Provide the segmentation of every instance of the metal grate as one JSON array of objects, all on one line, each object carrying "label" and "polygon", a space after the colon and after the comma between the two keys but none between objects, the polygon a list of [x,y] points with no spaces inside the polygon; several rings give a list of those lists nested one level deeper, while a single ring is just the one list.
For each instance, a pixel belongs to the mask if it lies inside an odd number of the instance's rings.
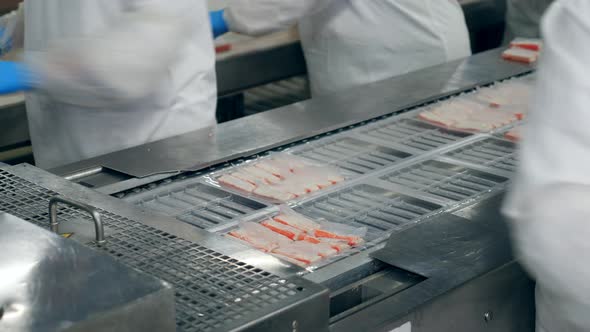
[{"label": "metal grate", "polygon": [[293,151],[294,154],[323,163],[336,165],[342,169],[358,175],[370,172],[392,165],[401,160],[411,156],[409,153],[373,144],[360,140],[348,137],[333,139],[327,142],[310,143],[302,148]]},{"label": "metal grate", "polygon": [[[176,291],[177,327],[183,331],[211,331],[221,328],[231,330],[248,322],[246,315],[264,316],[279,302],[286,305],[300,299],[305,288],[291,280],[287,280],[176,236],[100,209],[106,228],[116,231],[107,236],[107,244],[99,249],[92,242],[87,245],[106,252],[128,265],[173,284]],[[57,193],[34,184],[10,173],[0,169],[0,210],[20,217],[41,226],[48,226],[47,209],[49,199]],[[60,211],[63,222],[71,218],[87,218],[78,212],[64,207]]]},{"label": "metal grate", "polygon": [[465,162],[472,163],[478,165],[484,165],[496,170],[511,172],[515,171],[517,164],[516,156],[515,154],[516,148],[515,144],[511,142],[493,138],[486,138],[486,139],[472,143],[446,153],[445,156],[450,157]]},{"label": "metal grate", "polygon": [[400,120],[395,118],[392,120],[385,120],[386,124],[377,124],[371,128],[361,132],[368,137],[386,142],[393,143],[413,148],[420,151],[430,151],[445,145],[453,143],[471,135],[467,133],[463,133],[446,130],[423,122],[411,119],[404,119]]},{"label": "metal grate", "polygon": [[202,246],[155,229],[143,227],[133,233],[108,239],[107,246],[100,249],[109,253],[128,265],[151,274],[174,285],[176,298],[177,318],[177,326],[181,331],[210,331],[236,322],[266,306],[275,304],[296,295],[302,288],[291,282]]},{"label": "metal grate", "polygon": [[182,184],[173,184],[160,189],[155,192],[149,192],[140,196],[131,198],[131,201],[139,206],[151,209],[158,213],[174,217],[179,220],[196,226],[203,229],[209,229],[226,224],[237,218],[239,218],[262,208],[267,207],[263,204],[201,183],[194,183],[188,184],[184,183]]},{"label": "metal grate", "polygon": [[400,229],[405,225],[417,221],[421,218],[439,209],[441,206],[428,202],[396,193],[377,187],[365,184],[360,184],[348,189],[321,197],[300,206],[296,210],[310,217],[317,218],[323,218],[329,221],[342,223],[357,227],[367,227],[367,241],[374,244],[388,236],[393,232]]},{"label": "metal grate", "polygon": [[508,180],[507,178],[443,162],[431,160],[390,173],[380,178],[386,181],[422,192],[431,194],[440,198],[457,202],[470,198],[489,191]]}]

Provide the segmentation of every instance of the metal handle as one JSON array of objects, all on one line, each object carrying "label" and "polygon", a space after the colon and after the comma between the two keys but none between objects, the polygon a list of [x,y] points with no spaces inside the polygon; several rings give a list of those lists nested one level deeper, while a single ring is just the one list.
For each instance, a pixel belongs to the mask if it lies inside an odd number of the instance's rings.
[{"label": "metal handle", "polygon": [[60,196],[57,196],[50,199],[49,206],[50,221],[51,231],[58,234],[58,229],[59,223],[57,219],[57,212],[58,204],[62,204],[70,206],[76,208],[85,212],[89,213],[92,218],[94,222],[96,239],[97,245],[100,246],[105,243],[104,232],[104,228],[102,222],[101,216],[97,209],[91,206],[68,199]]}]

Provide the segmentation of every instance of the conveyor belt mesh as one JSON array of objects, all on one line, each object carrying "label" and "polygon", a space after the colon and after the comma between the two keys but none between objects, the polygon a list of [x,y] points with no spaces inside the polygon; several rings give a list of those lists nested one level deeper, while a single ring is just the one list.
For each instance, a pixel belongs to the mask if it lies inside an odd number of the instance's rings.
[{"label": "conveyor belt mesh", "polygon": [[130,200],[139,206],[145,207],[153,210],[157,213],[168,215],[203,229],[209,229],[226,224],[237,218],[241,217],[265,207],[265,205],[222,190],[199,183],[184,184],[180,186],[177,184],[173,183],[164,187],[154,193],[149,193],[130,198]]},{"label": "conveyor belt mesh", "polygon": [[306,145],[299,149],[294,149],[293,153],[300,156],[326,164],[331,164],[339,167],[346,171],[359,175],[375,171],[394,164],[401,160],[412,156],[409,153],[369,143],[364,141],[349,137],[338,137],[333,138],[328,141],[320,141]]},{"label": "conveyor belt mesh", "polygon": [[517,166],[517,161],[515,155],[515,143],[493,138],[487,138],[482,140],[474,142],[446,153],[444,155],[458,160],[475,164],[487,166],[493,169],[508,172],[513,172]]},{"label": "conveyor belt mesh", "polygon": [[443,199],[457,202],[474,197],[489,191],[508,180],[507,178],[471,169],[443,162],[435,161],[431,160],[399,170],[397,170],[381,177],[383,180],[415,190],[433,195]]},{"label": "conveyor belt mesh", "polygon": [[402,227],[419,219],[439,209],[439,205],[402,195],[377,187],[365,184],[361,184],[344,190],[324,196],[304,204],[295,210],[313,218],[324,218],[331,221],[342,223],[357,227],[368,227],[367,240],[376,242]]},{"label": "conveyor belt mesh", "polygon": [[[250,321],[252,317],[262,317],[277,305],[286,306],[308,295],[301,294],[305,289],[292,280],[287,280],[176,236],[100,209],[106,227],[112,231],[107,238],[107,245],[100,248],[124,263],[168,282],[174,286],[176,293],[177,327],[183,331],[211,331],[221,329],[230,330]],[[45,227],[49,225],[47,214],[49,199],[59,193],[43,188],[0,168],[0,211],[6,212]],[[64,207],[59,209],[61,221],[65,221],[71,218],[87,218],[78,211]],[[94,243],[88,243],[89,246],[94,247]]]},{"label": "conveyor belt mesh", "polygon": [[466,133],[462,133],[445,130],[423,122],[411,119],[399,119],[395,118],[381,121],[367,129],[362,131],[363,134],[372,138],[386,142],[409,147],[424,152],[433,150],[442,146],[456,142],[470,135]]}]

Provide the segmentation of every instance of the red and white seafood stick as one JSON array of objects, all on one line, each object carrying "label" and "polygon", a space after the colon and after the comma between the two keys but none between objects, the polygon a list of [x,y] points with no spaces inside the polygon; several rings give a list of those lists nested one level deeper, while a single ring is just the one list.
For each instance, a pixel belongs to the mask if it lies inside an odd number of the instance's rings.
[{"label": "red and white seafood stick", "polygon": [[521,48],[511,48],[506,50],[502,54],[502,58],[507,60],[525,63],[527,64],[534,63],[538,58],[539,52]]},{"label": "red and white seafood stick", "polygon": [[518,37],[511,41],[510,45],[511,47],[515,47],[522,48],[534,51],[539,51],[542,49],[543,43],[540,39],[528,38],[522,38]]},{"label": "red and white seafood stick", "polygon": [[271,159],[267,160],[263,160],[259,162],[257,162],[254,166],[274,175],[275,176],[279,178],[283,179],[291,174],[291,172],[289,168],[285,167],[280,167],[282,166],[275,163],[273,163]]},{"label": "red and white seafood stick", "polygon": [[279,167],[288,168],[290,172],[294,172],[298,169],[310,166],[311,164],[310,162],[300,157],[295,156],[283,153],[272,158],[272,162]]},{"label": "red and white seafood stick", "polygon": [[281,192],[291,194],[295,196],[295,197],[299,197],[305,195],[310,192],[306,189],[306,185],[294,177],[293,177],[273,186],[273,190],[274,189]]},{"label": "red and white seafood stick", "polygon": [[315,237],[320,238],[334,239],[339,240],[343,240],[347,242],[350,246],[358,246],[364,243],[364,241],[361,236],[347,235],[339,234],[329,231],[321,229],[314,231],[314,233]]},{"label": "red and white seafood stick", "polygon": [[519,126],[514,128],[513,128],[507,132],[504,136],[508,139],[512,141],[517,142],[521,140],[522,134],[522,130],[521,126]]},{"label": "red and white seafood stick", "polygon": [[260,196],[260,197],[269,199],[280,202],[286,202],[290,200],[295,199],[297,196],[291,193],[280,190],[269,185],[261,185],[253,191],[253,194]]},{"label": "red and white seafood stick", "polygon": [[279,247],[273,250],[273,253],[279,254],[301,262],[307,265],[319,262],[322,258],[327,257],[336,253],[334,249],[328,247],[301,241],[302,242],[294,242],[290,244]]},{"label": "red and white seafood stick", "polygon": [[269,219],[261,222],[262,225],[272,231],[288,238],[292,240],[301,240],[305,239],[306,235],[305,231],[300,230],[296,228],[278,222],[272,219]]},{"label": "red and white seafood stick", "polygon": [[313,235],[321,240],[325,239],[340,240],[344,241],[350,246],[358,246],[364,243],[363,237],[366,233],[367,229],[365,228],[358,228],[343,224],[324,221],[320,222],[321,228],[314,231]]},{"label": "red and white seafood stick", "polygon": [[308,233],[309,234],[313,234],[315,230],[319,229],[320,225],[314,221],[294,212],[286,207],[281,207],[281,213],[273,218],[277,222],[299,229]]},{"label": "red and white seafood stick", "polygon": [[257,188],[254,184],[231,175],[222,175],[222,176],[218,178],[218,181],[221,185],[232,188],[247,192],[252,192]]},{"label": "red and white seafood stick", "polygon": [[261,179],[250,174],[245,172],[237,171],[238,172],[231,173],[231,176],[238,178],[244,181],[246,181],[256,186],[260,185],[259,184],[263,183],[263,179]]},{"label": "red and white seafood stick", "polygon": [[277,183],[281,181],[282,180],[278,177],[267,171],[257,167],[253,166],[248,166],[240,168],[240,172],[243,172],[260,179],[270,184]]},{"label": "red and white seafood stick", "polygon": [[[351,247],[346,240],[337,239],[325,238],[320,238],[322,239],[317,239],[322,243],[324,243],[329,245],[339,253],[340,253],[351,248]],[[361,241],[356,241],[359,242]]]},{"label": "red and white seafood stick", "polygon": [[231,231],[227,234],[246,242],[258,249],[269,252],[277,248],[282,245],[288,245],[291,241],[275,233],[259,224],[251,222],[245,222],[240,224],[240,228]]}]

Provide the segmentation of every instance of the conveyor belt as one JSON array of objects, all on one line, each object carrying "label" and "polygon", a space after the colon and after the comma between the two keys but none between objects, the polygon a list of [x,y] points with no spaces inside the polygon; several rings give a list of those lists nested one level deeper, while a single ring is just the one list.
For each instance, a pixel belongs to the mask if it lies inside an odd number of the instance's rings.
[{"label": "conveyor belt", "polygon": [[[338,191],[317,195],[298,203],[295,209],[312,218],[321,218],[367,229],[368,248],[375,245],[391,234],[442,210],[451,208],[503,188],[507,184],[516,164],[514,143],[489,134],[474,134],[447,130],[422,121],[415,118],[423,108],[418,107],[407,113],[390,117],[329,135],[288,148],[286,152],[307,158],[320,164],[336,166],[346,174],[352,182]],[[139,205],[211,231],[223,230],[225,225],[257,212],[264,214],[267,206],[247,198],[205,184],[207,179],[201,175],[196,178],[173,182],[142,193],[129,195],[126,199]]]},{"label": "conveyor belt", "polygon": [[194,179],[187,182],[177,183],[174,186],[161,188],[162,189],[155,192],[148,192],[133,198],[133,202],[139,206],[148,208],[158,212],[178,219],[196,226],[203,229],[211,229],[228,223],[237,218],[239,218],[266,207],[264,204],[197,182]]},{"label": "conveyor belt", "polygon": [[366,238],[371,246],[388,237],[391,232],[398,230],[410,223],[438,210],[441,206],[411,197],[401,195],[389,190],[366,184],[360,184],[348,189],[327,195],[306,203],[295,210],[313,218],[324,218],[331,221],[342,223],[357,227],[366,227],[368,231]]},{"label": "conveyor belt", "polygon": [[508,172],[510,173],[515,171],[517,164],[516,156],[515,155],[516,147],[514,143],[505,140],[494,138],[486,138],[445,153],[444,156],[450,157],[462,161],[478,165],[483,165],[499,171]]},{"label": "conveyor belt", "polygon": [[381,177],[382,180],[423,193],[435,196],[441,199],[457,202],[472,198],[490,191],[496,188],[500,185],[508,181],[508,178],[503,177],[456,165],[444,162],[431,160],[415,165],[403,169],[394,171]]},{"label": "conveyor belt", "polygon": [[355,138],[338,136],[339,137],[325,139],[317,142],[302,146],[300,149],[296,149],[292,152],[294,154],[329,165],[335,165],[346,171],[356,175],[369,173],[397,163],[401,160],[410,157],[410,153],[366,142]]},{"label": "conveyor belt", "polygon": [[423,122],[418,120],[405,118],[403,119],[392,118],[378,123],[362,130],[362,134],[374,139],[384,142],[384,144],[394,144],[408,147],[423,152],[430,151],[445,145],[451,144],[471,135],[470,134],[450,131]]}]

